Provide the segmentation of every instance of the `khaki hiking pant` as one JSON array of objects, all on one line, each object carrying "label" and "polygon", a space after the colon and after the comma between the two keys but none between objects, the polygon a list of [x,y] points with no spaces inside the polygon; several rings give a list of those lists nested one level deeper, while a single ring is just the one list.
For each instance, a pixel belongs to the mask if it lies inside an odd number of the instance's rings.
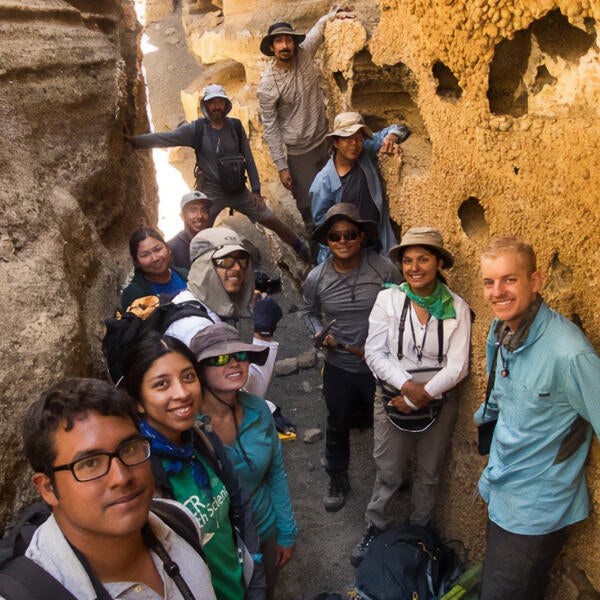
[{"label": "khaki hiking pant", "polygon": [[388,510],[390,502],[403,482],[411,453],[416,450],[416,471],[412,486],[410,523],[425,525],[433,518],[440,472],[444,464],[451,435],[456,421],[458,406],[457,398],[450,392],[447,395],[437,420],[430,428],[423,432],[415,433],[401,431],[387,419],[381,396],[375,395],[374,414],[374,444],[373,453],[376,466],[376,477],[372,494],[366,512],[366,521],[383,530],[391,525],[393,519]]}]

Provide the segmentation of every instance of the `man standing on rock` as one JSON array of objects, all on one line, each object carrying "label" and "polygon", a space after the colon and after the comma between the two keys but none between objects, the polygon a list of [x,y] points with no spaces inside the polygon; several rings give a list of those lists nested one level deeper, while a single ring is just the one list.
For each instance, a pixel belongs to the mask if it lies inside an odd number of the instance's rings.
[{"label": "man standing on rock", "polygon": [[479,481],[479,492],[488,505],[487,547],[484,558],[480,600],[542,600],[548,583],[549,570],[565,542],[571,525],[585,519],[590,511],[584,466],[592,438],[592,426],[597,436],[600,432],[600,359],[589,341],[577,326],[547,306],[539,294],[542,284],[533,247],[517,238],[506,236],[495,239],[482,254],[482,272],[484,295],[495,314],[487,340],[487,360],[489,376],[489,398],[474,415],[477,425],[496,421],[487,465]]},{"label": "man standing on rock", "polygon": [[263,54],[274,59],[262,73],[257,92],[265,131],[265,137],[283,185],[292,192],[308,232],[312,231],[313,227],[308,190],[314,177],[327,161],[328,151],[325,138],[328,127],[323,94],[319,85],[319,74],[315,62],[315,53],[323,41],[326,23],[335,18],[354,18],[353,14],[335,9],[319,19],[306,35],[296,32],[288,22],[279,22],[271,25],[266,36],[261,40],[260,49]]},{"label": "man standing on rock", "polygon": [[[253,222],[258,222],[273,231],[304,260],[309,260],[308,244],[272,213],[262,197],[258,173],[246,134],[239,119],[228,117],[232,104],[223,87],[216,84],[206,86],[201,103],[201,110],[205,117],[182,125],[170,132],[141,134],[127,139],[137,148],[188,146],[196,151],[196,190],[204,193],[212,202],[210,209],[210,227],[220,211],[228,207],[243,213]],[[246,187],[246,171],[250,179],[251,191]]]},{"label": "man standing on rock", "polygon": [[335,513],[344,506],[350,487],[347,472],[350,458],[349,431],[351,426],[372,427],[375,380],[364,360],[364,345],[368,332],[370,312],[383,283],[400,283],[401,276],[398,270],[390,261],[371,249],[365,249],[365,242],[377,240],[377,227],[374,222],[362,219],[355,205],[339,202],[329,210],[322,225],[313,232],[313,239],[328,246],[332,256],[310,272],[303,288],[307,316],[326,354],[323,372],[323,392],[328,411],[325,448],[326,469],[330,477],[329,491],[323,499],[325,510]]},{"label": "man standing on rock", "polygon": [[204,193],[197,191],[193,191],[183,195],[180,203],[181,215],[184,225],[184,229],[178,233],[170,240],[167,243],[171,251],[173,266],[185,269],[189,271],[191,265],[189,248],[192,238],[201,231],[211,226],[212,221],[210,215],[211,201]]},{"label": "man standing on rock", "polygon": [[[411,134],[405,126],[393,124],[375,133],[366,125],[361,115],[356,112],[343,112],[336,116],[334,122],[334,130],[326,136],[332,140],[333,154],[323,169],[319,171],[310,187],[311,206],[314,222],[317,226],[322,223],[329,208],[337,202],[347,202],[356,206],[362,218],[374,221],[378,228],[380,248],[385,255],[397,242],[391,224],[387,199],[385,198],[377,166],[378,154],[400,155],[401,151],[400,144]],[[319,264],[329,255],[329,250],[322,245],[318,257]]]}]

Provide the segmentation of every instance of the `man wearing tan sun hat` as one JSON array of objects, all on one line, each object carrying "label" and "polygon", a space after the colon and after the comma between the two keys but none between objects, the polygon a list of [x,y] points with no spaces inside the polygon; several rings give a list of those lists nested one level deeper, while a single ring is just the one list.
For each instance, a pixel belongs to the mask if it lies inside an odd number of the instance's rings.
[{"label": "man wearing tan sun hat", "polygon": [[[409,130],[404,126],[394,124],[374,133],[365,123],[361,115],[356,112],[342,112],[335,117],[334,130],[326,136],[332,141],[333,153],[328,162],[316,176],[310,188],[311,206],[314,223],[318,226],[322,223],[329,208],[338,202],[347,202],[357,206],[361,218],[377,223],[381,250],[386,254],[397,241],[391,226],[388,203],[384,196],[376,163],[378,154],[397,154],[401,152],[400,145],[410,134]],[[327,248],[322,246],[318,258],[319,264],[328,257]]]}]

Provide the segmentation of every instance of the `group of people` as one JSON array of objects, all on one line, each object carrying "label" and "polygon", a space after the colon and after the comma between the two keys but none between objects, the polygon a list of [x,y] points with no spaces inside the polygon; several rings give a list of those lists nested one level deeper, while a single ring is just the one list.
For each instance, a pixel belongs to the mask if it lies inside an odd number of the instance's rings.
[{"label": "group of people", "polygon": [[[204,312],[173,321],[165,332],[147,332],[129,350],[120,387],[92,379],[68,379],[54,385],[31,406],[24,425],[24,451],[34,471],[33,482],[53,513],[36,531],[25,555],[77,598],[273,599],[279,571],[293,556],[297,532],[278,435],[265,398],[278,347],[272,336],[283,312],[271,296],[255,293],[251,251],[234,230],[212,226],[219,211],[230,206],[270,228],[308,261],[308,243],[273,215],[262,197],[259,176],[241,122],[227,116],[233,106],[224,89],[214,83],[206,88],[201,105],[205,117],[168,133],[145,134],[129,139],[137,147],[188,145],[196,150],[196,189],[180,199],[184,230],[167,243],[156,229],[139,228],[129,240],[135,275],[122,294],[122,311],[143,296],[167,294],[174,304],[198,303]],[[312,243],[319,246],[318,262],[304,282],[305,310],[315,344],[324,351],[323,394],[327,410],[325,466],[331,482],[322,503],[330,513],[343,509],[350,490],[350,428],[374,426],[375,483],[366,511],[366,532],[351,554],[351,563],[359,565],[374,538],[392,525],[391,500],[398,491],[410,489],[410,523],[434,527],[437,490],[458,410],[457,385],[468,373],[472,313],[466,301],[451,290],[443,272],[456,266],[439,230],[428,226],[409,227],[397,243],[376,165],[378,153],[398,154],[409,130],[396,124],[374,134],[356,112],[340,113],[329,133],[314,57],[329,20],[354,16],[337,10],[321,18],[305,36],[285,22],[272,24],[259,49],[273,60],[263,72],[258,92],[266,139],[283,185],[294,194]],[[488,463],[478,484],[489,513],[480,597],[484,600],[543,599],[551,564],[564,544],[571,526],[590,512],[583,468],[593,431],[600,434],[600,359],[580,329],[546,305],[540,295],[542,281],[532,246],[516,237],[503,236],[491,241],[481,260],[484,296],[495,315],[487,339],[488,390],[474,420],[491,435]],[[201,552],[150,504],[154,495],[181,503],[172,505],[201,539]],[[235,326],[240,316],[253,316],[253,342],[244,342]],[[413,451],[416,455],[414,474],[409,468]]]}]

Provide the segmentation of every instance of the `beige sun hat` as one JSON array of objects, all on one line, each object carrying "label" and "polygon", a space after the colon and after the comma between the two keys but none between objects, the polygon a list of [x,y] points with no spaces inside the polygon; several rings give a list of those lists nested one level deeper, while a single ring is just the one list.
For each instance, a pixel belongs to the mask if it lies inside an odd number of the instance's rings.
[{"label": "beige sun hat", "polygon": [[201,330],[195,334],[190,343],[190,348],[196,357],[199,363],[206,359],[224,354],[230,354],[238,352],[247,352],[249,361],[260,366],[265,364],[269,352],[269,348],[243,342],[237,329],[230,325],[222,322],[218,322]]},{"label": "beige sun hat", "polygon": [[440,231],[431,227],[411,227],[403,236],[400,243],[390,249],[389,254],[390,259],[396,263],[399,263],[403,248],[410,246],[422,246],[430,249],[443,260],[442,268],[451,268],[454,264],[455,260],[452,254],[444,248],[442,235]]},{"label": "beige sun hat", "polygon": [[353,135],[358,131],[362,130],[364,135],[370,139],[373,138],[373,134],[370,128],[366,125],[362,116],[357,112],[344,112],[337,115],[334,120],[334,130],[325,137],[349,137]]},{"label": "beige sun hat", "polygon": [[198,257],[212,251],[211,258],[220,258],[239,250],[249,253],[243,245],[242,240],[238,234],[229,228],[221,227],[213,227],[200,231],[192,240],[190,246],[190,256],[192,264]]}]

